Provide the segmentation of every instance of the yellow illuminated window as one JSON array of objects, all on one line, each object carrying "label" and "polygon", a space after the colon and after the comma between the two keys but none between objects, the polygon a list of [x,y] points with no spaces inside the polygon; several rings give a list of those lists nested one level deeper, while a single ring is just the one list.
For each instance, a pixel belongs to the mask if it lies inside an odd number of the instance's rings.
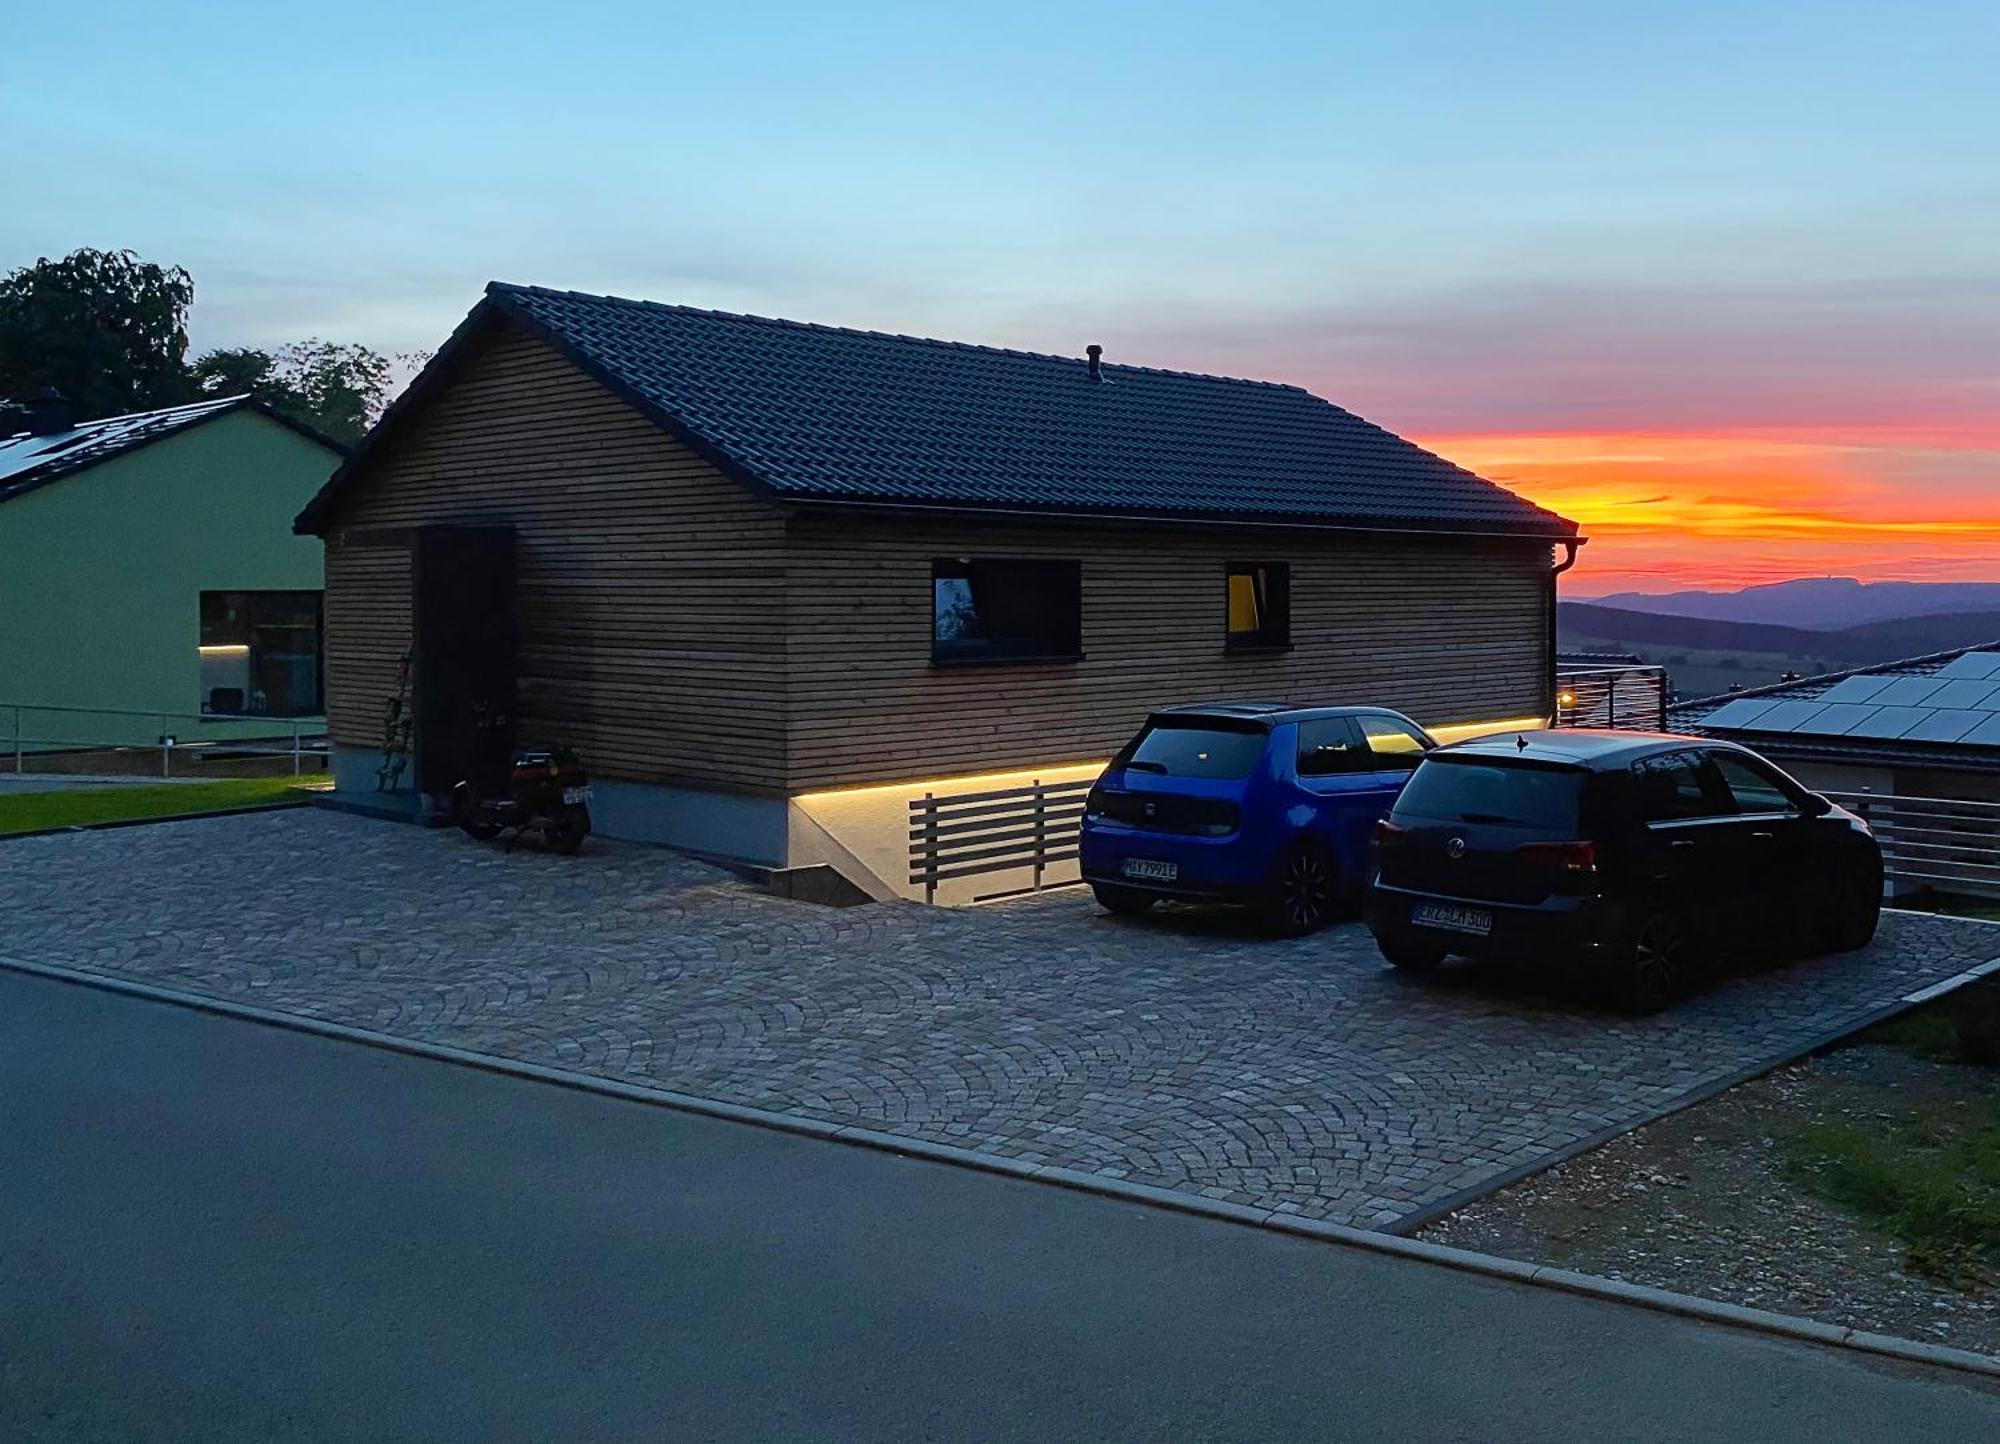
[{"label": "yellow illuminated window", "polygon": [[1289,645],[1289,569],[1286,563],[1231,563],[1227,570],[1227,642],[1232,646],[1265,647]]},{"label": "yellow illuminated window", "polygon": [[1247,572],[1232,572],[1229,577],[1229,631],[1234,634],[1255,632],[1259,630],[1258,610],[1254,577]]}]

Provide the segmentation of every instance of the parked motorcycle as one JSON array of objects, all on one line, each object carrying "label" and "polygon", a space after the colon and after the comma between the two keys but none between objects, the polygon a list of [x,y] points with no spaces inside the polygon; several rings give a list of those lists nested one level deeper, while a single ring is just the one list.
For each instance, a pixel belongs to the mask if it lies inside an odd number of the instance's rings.
[{"label": "parked motorcycle", "polygon": [[589,778],[577,754],[567,746],[513,750],[504,793],[478,786],[473,778],[460,781],[452,790],[451,819],[471,837],[486,841],[511,828],[516,838],[534,832],[551,850],[564,855],[574,854],[591,829],[589,806],[592,794]]}]

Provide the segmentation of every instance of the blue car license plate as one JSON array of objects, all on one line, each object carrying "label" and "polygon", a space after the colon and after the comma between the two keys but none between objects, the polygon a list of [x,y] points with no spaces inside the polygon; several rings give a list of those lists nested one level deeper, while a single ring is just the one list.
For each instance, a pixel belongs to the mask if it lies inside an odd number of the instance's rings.
[{"label": "blue car license plate", "polygon": [[1413,908],[1412,921],[1418,925],[1483,937],[1490,934],[1493,923],[1493,914],[1487,910],[1447,904],[1421,903]]},{"label": "blue car license plate", "polygon": [[1157,882],[1174,882],[1178,875],[1178,865],[1171,862],[1144,859],[1128,858],[1122,864],[1122,874],[1129,879]]}]

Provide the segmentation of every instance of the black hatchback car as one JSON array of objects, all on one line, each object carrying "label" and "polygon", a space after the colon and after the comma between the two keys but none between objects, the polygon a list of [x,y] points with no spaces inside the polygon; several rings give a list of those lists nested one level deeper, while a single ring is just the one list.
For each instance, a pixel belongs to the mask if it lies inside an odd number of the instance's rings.
[{"label": "black hatchback car", "polygon": [[1634,1011],[1654,1011],[1672,1001],[1715,959],[1751,961],[1794,952],[1851,950],[1867,943],[1876,929],[1882,883],[1881,853],[1866,824],[1742,747],[1701,738],[1616,731],[1563,730],[1500,734],[1428,753],[1377,830],[1375,884],[1368,921],[1384,957],[1401,969],[1427,972],[1452,954],[1578,964],[1605,975]]}]

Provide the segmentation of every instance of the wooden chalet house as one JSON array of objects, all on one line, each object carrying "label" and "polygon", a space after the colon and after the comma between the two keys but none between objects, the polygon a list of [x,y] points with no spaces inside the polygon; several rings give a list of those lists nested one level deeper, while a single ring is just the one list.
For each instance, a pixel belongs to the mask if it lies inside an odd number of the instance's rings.
[{"label": "wooden chalet house", "polygon": [[1435,728],[1519,725],[1552,712],[1555,575],[1581,544],[1575,525],[1297,387],[1050,356],[496,283],[296,524],[326,541],[326,701],[338,787],[353,794],[377,788],[391,700],[406,688],[416,737],[396,785],[433,800],[455,782],[472,713],[512,705],[522,740],[572,743],[596,777],[598,831],[782,868],[831,865],[874,895],[908,891],[906,805],[913,796],[1091,775],[1158,705],[1227,698],[1388,704]]}]

